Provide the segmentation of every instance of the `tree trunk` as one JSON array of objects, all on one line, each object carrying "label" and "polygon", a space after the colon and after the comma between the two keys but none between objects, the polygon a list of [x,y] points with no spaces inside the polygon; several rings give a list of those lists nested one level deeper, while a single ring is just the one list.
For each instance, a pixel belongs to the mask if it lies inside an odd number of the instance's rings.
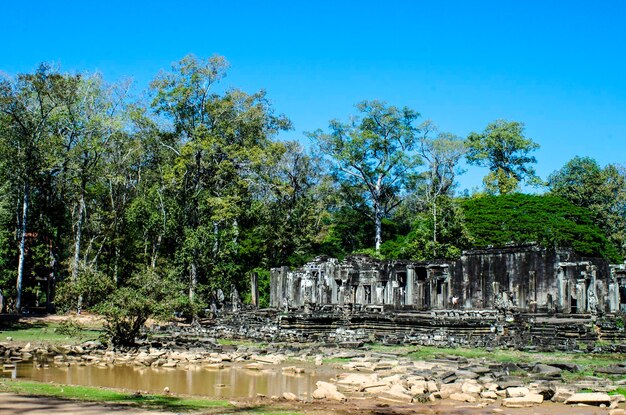
[{"label": "tree trunk", "polygon": [[191,263],[190,268],[190,276],[189,295],[189,299],[192,304],[195,298],[195,292],[197,284],[197,269],[196,265],[195,260]]},{"label": "tree trunk", "polygon": [[[72,282],[76,283],[78,279],[78,275],[80,258],[82,231],[83,218],[85,205],[84,192],[82,192],[81,197],[79,202],[78,215],[76,225],[74,255],[72,266]],[[82,306],[82,295],[79,295],[77,306],[77,311],[79,314]]]},{"label": "tree trunk", "polygon": [[47,283],[46,300],[46,309],[48,313],[52,312],[52,299],[54,295],[55,286],[56,280],[56,272],[58,260],[55,251],[55,246],[53,241],[51,240],[49,244],[49,269],[50,269]]},{"label": "tree trunk", "polygon": [[380,250],[380,248],[382,241],[382,212],[381,207],[376,203],[374,207],[375,213],[374,211],[375,217],[375,247],[377,254]]},{"label": "tree trunk", "polygon": [[436,258],[436,248],[437,236],[436,238],[437,232],[437,212],[436,197],[433,201],[433,243],[434,241],[433,248],[433,258]]},{"label": "tree trunk", "polygon": [[18,271],[16,288],[17,288],[16,310],[19,314],[21,312],[24,271],[26,248],[25,243],[27,227],[27,217],[29,205],[29,194],[30,188],[27,182],[24,187],[24,191],[22,211],[21,232],[19,250]]}]

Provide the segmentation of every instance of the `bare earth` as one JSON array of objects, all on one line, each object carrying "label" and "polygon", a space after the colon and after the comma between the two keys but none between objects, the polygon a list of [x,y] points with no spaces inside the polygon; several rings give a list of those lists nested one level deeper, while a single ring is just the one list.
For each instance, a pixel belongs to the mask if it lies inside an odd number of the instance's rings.
[{"label": "bare earth", "polygon": [[[253,414],[257,409],[292,410],[312,415],[332,414],[343,415],[365,414],[370,415],[407,415],[412,414],[435,415],[480,415],[484,414],[503,415],[608,415],[608,409],[577,406],[569,407],[549,403],[531,408],[513,409],[492,405],[484,406],[446,402],[435,405],[406,405],[395,403],[388,403],[374,399],[355,400],[341,403],[317,401],[312,403],[300,402],[272,402],[268,400],[252,400],[232,402],[237,406],[231,409],[219,409],[197,412],[195,414]],[[0,414],[5,415],[103,415],[107,414],[128,415],[176,415],[172,412],[154,411],[100,403],[89,403],[45,397],[36,397],[2,393],[0,397]]]},{"label": "bare earth", "polygon": [[7,393],[0,393],[0,414],[5,415],[100,415],[109,414],[132,415],[167,415],[172,413],[151,411],[133,408],[128,408],[118,405],[109,405],[98,403],[88,403],[44,397],[25,396]]}]

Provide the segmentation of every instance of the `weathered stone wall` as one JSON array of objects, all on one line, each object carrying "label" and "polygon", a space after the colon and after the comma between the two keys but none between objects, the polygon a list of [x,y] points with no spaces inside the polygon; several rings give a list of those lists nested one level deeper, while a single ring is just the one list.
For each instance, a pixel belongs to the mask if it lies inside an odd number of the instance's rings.
[{"label": "weathered stone wall", "polygon": [[626,271],[610,267],[605,260],[580,258],[569,249],[556,249],[550,250],[533,245],[468,251],[455,261],[410,262],[406,261],[378,261],[365,256],[351,256],[341,262],[321,256],[298,270],[291,270],[286,267],[272,269],[270,301],[272,307],[287,309],[310,307],[351,305],[356,306],[383,307],[391,306],[395,309],[431,310],[451,308],[474,310],[497,308],[536,313],[541,312],[581,313],[614,312],[626,307]]},{"label": "weathered stone wall", "polygon": [[366,342],[380,342],[390,344],[409,344],[448,347],[482,347],[572,351],[576,350],[617,351],[626,352],[626,333],[622,319],[611,315],[592,321],[591,315],[558,315],[506,313],[496,310],[436,310],[429,312],[401,312],[395,311],[347,313],[339,311],[318,311],[310,313],[296,312],[282,313],[265,309],[262,313],[250,311],[223,316],[210,324],[192,330],[195,335],[202,334],[206,336],[220,338],[245,338],[268,342],[313,342],[330,343],[348,346]]}]

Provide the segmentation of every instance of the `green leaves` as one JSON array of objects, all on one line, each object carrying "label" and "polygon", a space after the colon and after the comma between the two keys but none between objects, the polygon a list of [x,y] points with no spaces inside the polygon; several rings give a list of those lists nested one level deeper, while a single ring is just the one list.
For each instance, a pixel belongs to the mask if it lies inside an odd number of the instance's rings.
[{"label": "green leaves", "polygon": [[552,196],[541,196],[518,194],[497,196],[483,196],[467,199],[461,203],[466,219],[466,225],[473,238],[476,247],[496,246],[501,247],[511,243],[538,243],[545,247],[570,247],[583,256],[594,257],[603,257],[613,261],[619,260],[619,256],[615,248],[608,240],[601,230],[593,223],[591,214],[588,210],[578,207],[563,199]]},{"label": "green leaves", "polygon": [[528,138],[524,137],[524,124],[513,121],[498,120],[489,124],[482,133],[472,132],[467,138],[468,153],[467,160],[470,164],[489,168],[490,172],[483,180],[487,191],[491,194],[509,194],[517,190],[520,182],[527,181],[532,185],[542,184],[531,165],[536,163],[536,158],[529,153],[539,148],[538,144]]}]

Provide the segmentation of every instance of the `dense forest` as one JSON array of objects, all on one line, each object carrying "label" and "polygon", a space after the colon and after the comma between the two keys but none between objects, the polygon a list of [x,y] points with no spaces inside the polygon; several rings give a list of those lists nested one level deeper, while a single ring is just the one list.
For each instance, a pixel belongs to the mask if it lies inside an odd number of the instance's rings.
[{"label": "dense forest", "polygon": [[[184,315],[195,316],[219,296],[236,290],[246,296],[250,272],[257,272],[262,284],[268,284],[268,269],[282,265],[297,266],[319,254],[342,257],[352,253],[366,253],[377,257],[421,260],[458,257],[463,249],[521,243],[571,247],[585,257],[602,256],[613,262],[622,261],[626,252],[626,171],[622,165],[602,166],[589,157],[576,157],[543,180],[534,173],[536,142],[526,136],[522,122],[497,120],[465,138],[442,132],[413,109],[396,107],[376,100],[358,103],[350,120],[331,120],[326,127],[306,134],[310,146],[278,138],[292,127],[287,116],[275,113],[264,91],[248,92],[222,86],[229,65],[223,57],[200,59],[189,55],[155,77],[143,99],[133,97],[128,83],[109,84],[98,74],[70,74],[43,63],[35,72],[4,77],[0,82],[0,280],[4,311],[91,309],[122,313],[125,307],[175,309]],[[460,194],[456,180],[465,167],[479,166],[488,169],[482,190]],[[520,193],[522,187],[536,189],[530,194]]]}]

